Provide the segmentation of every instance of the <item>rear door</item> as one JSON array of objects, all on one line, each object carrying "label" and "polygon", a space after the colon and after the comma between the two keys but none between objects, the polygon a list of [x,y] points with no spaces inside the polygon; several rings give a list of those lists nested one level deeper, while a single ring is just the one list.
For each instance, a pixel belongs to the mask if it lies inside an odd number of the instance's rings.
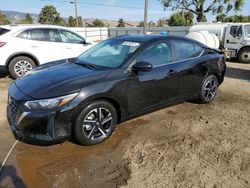
[{"label": "rear door", "polygon": [[206,60],[201,56],[203,52],[203,48],[198,44],[187,40],[173,39],[172,38],[172,42],[174,51],[174,57],[175,71],[177,72],[178,76],[178,94],[180,99],[185,99],[192,96],[193,95],[198,92],[201,86],[202,81],[204,72],[203,74],[201,71],[201,66],[206,63]]},{"label": "rear door", "polygon": [[27,52],[34,55],[39,61],[41,65],[42,64],[48,62],[57,60],[62,59],[62,47],[58,40],[57,36],[56,31],[55,29],[45,28],[36,28],[34,29],[29,29],[25,30],[18,35],[16,37],[17,43],[15,47],[17,52],[20,51]]}]

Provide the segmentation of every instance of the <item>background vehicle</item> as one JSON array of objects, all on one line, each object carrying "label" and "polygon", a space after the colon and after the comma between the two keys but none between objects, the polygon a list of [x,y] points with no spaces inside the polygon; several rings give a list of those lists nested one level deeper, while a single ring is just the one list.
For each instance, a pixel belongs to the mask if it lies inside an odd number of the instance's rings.
[{"label": "background vehicle", "polygon": [[76,57],[93,45],[86,43],[85,39],[76,33],[64,27],[44,25],[9,25],[7,26],[0,26],[0,66],[4,69],[9,71],[11,75],[15,78],[19,77],[23,75],[38,65],[48,62],[63,59],[71,58]]},{"label": "background vehicle", "polygon": [[221,47],[227,49],[227,58],[236,58],[242,63],[250,63],[250,23],[224,23],[217,23],[215,24],[199,24],[195,25],[190,28],[189,32],[204,31],[208,31],[209,33],[213,33],[217,35],[219,38]]},{"label": "background vehicle", "polygon": [[214,50],[195,41],[182,37],[177,37],[153,35],[122,36],[103,41],[79,56],[71,63],[60,61],[43,65],[12,83],[9,88],[8,121],[14,133],[25,139],[51,142],[65,139],[73,135],[82,145],[93,145],[101,142],[110,136],[115,128],[116,124],[140,115],[168,106],[188,100],[195,99],[203,103],[208,103],[214,100],[218,87],[223,81],[226,67],[224,53]]}]

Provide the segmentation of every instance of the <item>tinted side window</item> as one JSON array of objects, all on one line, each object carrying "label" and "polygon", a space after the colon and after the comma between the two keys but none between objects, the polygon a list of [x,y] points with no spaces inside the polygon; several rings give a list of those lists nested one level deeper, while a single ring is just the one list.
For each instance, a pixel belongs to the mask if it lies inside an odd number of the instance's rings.
[{"label": "tinted side window", "polygon": [[30,30],[26,30],[17,35],[17,37],[24,39],[26,39],[28,36]]},{"label": "tinted side window", "polygon": [[41,41],[56,42],[56,35],[55,30],[51,29],[32,29],[29,34],[28,39]]},{"label": "tinted side window", "polygon": [[175,56],[175,60],[178,61],[184,60],[190,58],[196,57],[200,55],[203,50],[203,48],[197,44],[188,41],[174,40],[173,41]]},{"label": "tinted side window", "polygon": [[231,26],[230,31],[230,35],[235,36],[237,35],[238,27],[239,26]]},{"label": "tinted side window", "polygon": [[147,48],[137,57],[136,62],[144,61],[149,63],[153,65],[154,67],[157,66],[166,64],[171,63],[173,58],[172,53],[171,43],[169,41],[165,41],[163,42],[159,42],[150,46]]},{"label": "tinted side window", "polygon": [[10,30],[2,28],[0,28],[0,36],[10,31]]},{"label": "tinted side window", "polygon": [[242,30],[242,26],[240,26],[237,32],[237,37],[242,37],[243,31]]},{"label": "tinted side window", "polygon": [[83,38],[82,38],[79,36],[69,31],[64,30],[60,30],[59,32],[62,42],[67,43],[74,43],[79,44],[84,42]]}]

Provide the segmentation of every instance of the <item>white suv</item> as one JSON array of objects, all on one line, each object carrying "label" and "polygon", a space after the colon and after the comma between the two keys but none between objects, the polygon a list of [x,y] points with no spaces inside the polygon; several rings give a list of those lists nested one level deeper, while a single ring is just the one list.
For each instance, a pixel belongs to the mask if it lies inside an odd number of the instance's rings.
[{"label": "white suv", "polygon": [[93,45],[86,43],[85,39],[76,33],[64,27],[57,26],[43,25],[8,25],[6,26],[0,26],[0,68],[9,71],[14,78],[18,78],[35,67],[41,64],[62,59],[72,58],[76,57],[91,47]]}]

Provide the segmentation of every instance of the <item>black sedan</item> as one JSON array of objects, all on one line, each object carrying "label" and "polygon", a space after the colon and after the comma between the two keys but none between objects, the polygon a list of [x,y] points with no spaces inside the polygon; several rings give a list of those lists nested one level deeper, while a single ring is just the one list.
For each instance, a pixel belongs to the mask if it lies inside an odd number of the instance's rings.
[{"label": "black sedan", "polygon": [[104,41],[90,49],[75,59],[52,62],[39,67],[25,76],[13,82],[9,88],[9,97],[7,111],[7,116],[14,135],[25,140],[43,143],[53,143],[65,140],[73,136],[81,145],[92,145],[102,142],[111,135],[118,123],[164,107],[190,100],[195,100],[201,103],[208,103],[214,100],[219,86],[223,81],[226,67],[224,54],[217,50],[209,48],[195,41],[183,37],[152,35],[137,35],[135,36],[121,36]]}]

